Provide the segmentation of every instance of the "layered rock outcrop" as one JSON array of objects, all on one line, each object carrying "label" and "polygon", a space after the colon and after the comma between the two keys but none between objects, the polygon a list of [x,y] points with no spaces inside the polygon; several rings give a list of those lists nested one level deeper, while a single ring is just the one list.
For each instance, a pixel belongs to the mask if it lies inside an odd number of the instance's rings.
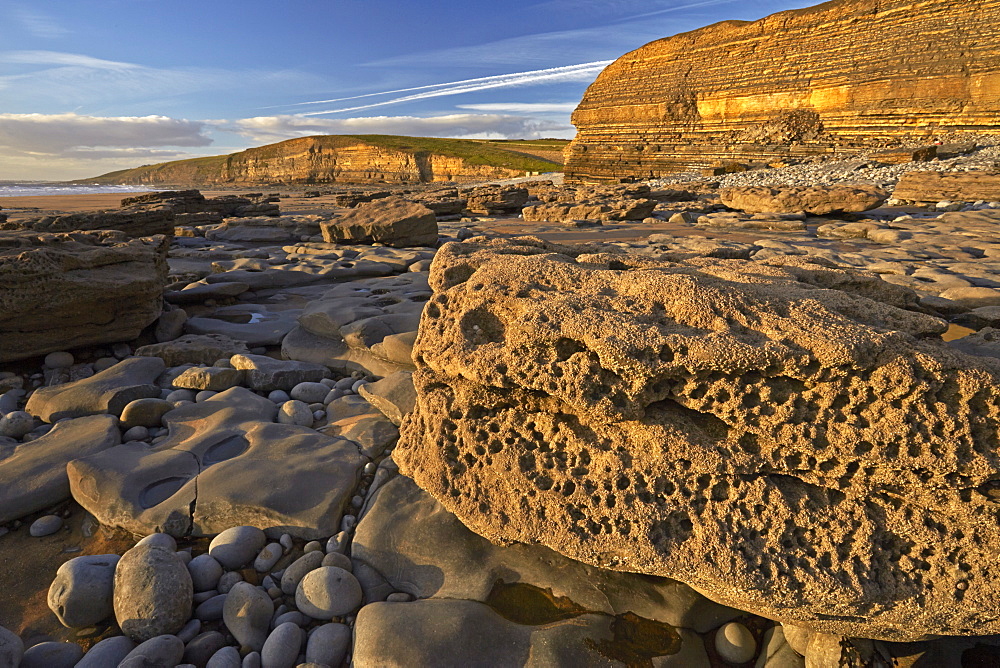
[{"label": "layered rock outcrop", "polygon": [[162,294],[167,278],[167,236],[128,240],[123,232],[113,231],[42,234],[28,232],[0,232],[0,363],[83,346],[131,340],[159,317],[162,309]]},{"label": "layered rock outcrop", "polygon": [[[510,167],[448,152],[396,147],[396,142],[380,142],[378,135],[372,138],[332,135],[299,138],[218,157],[171,162],[111,173],[95,179],[120,183],[148,185],[159,184],[241,184],[248,185],[281,183],[298,184],[329,183],[476,181],[523,176],[525,170],[546,171],[558,169],[560,165],[509,151],[499,161],[511,163]],[[468,147],[462,147],[466,153],[475,153],[476,145],[467,141]]]},{"label": "layered rock outcrop", "polygon": [[781,12],[754,22],[726,21],[647,44],[611,63],[588,89],[572,118],[579,132],[567,151],[566,175],[569,179],[600,180],[654,177],[674,171],[734,161],[769,161],[912,141],[925,141],[936,133],[950,131],[996,131],[1000,103],[1000,50],[994,45],[1000,33],[1000,1],[833,0],[810,8]]},{"label": "layered rock outcrop", "polygon": [[923,204],[949,200],[975,202],[979,200],[992,201],[1000,200],[1000,172],[948,172],[915,171],[904,174],[900,179],[893,193],[895,199]]},{"label": "layered rock outcrop", "polygon": [[697,257],[679,263],[555,246],[524,238],[510,242],[448,244],[439,251],[430,274],[434,294],[425,309],[415,350],[417,410],[405,420],[395,458],[406,472],[473,530],[494,541],[538,543],[595,566],[676,578],[721,603],[829,633],[896,640],[939,634],[988,634],[1000,631],[999,578],[994,547],[1000,539],[1000,363],[959,353],[939,339],[947,324],[917,311],[915,293],[867,274],[800,257],[776,257],[758,262]]}]

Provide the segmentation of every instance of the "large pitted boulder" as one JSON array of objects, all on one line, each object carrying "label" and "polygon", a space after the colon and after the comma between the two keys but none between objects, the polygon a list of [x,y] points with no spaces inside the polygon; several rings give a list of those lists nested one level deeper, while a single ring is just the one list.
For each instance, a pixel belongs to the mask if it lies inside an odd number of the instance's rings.
[{"label": "large pitted boulder", "polygon": [[728,207],[750,213],[788,213],[803,212],[814,215],[824,215],[834,213],[865,211],[879,207],[889,197],[886,193],[873,187],[851,186],[815,186],[805,187],[777,187],[755,186],[722,189],[719,194],[723,204]]},{"label": "large pitted boulder", "polygon": [[135,339],[143,329],[158,318],[162,309],[162,294],[167,276],[166,254],[168,246],[166,236],[127,240],[122,232],[104,232],[65,234],[41,234],[26,232],[5,232],[0,234],[0,363],[66,349]]},{"label": "large pitted boulder", "polygon": [[361,205],[334,221],[320,224],[324,240],[329,243],[369,243],[376,242],[395,247],[424,246],[435,246],[438,239],[438,228],[434,212],[425,206],[396,197],[388,197]]},{"label": "large pitted boulder", "polygon": [[135,533],[165,532],[176,536],[214,534],[234,526],[249,525],[264,529],[276,529],[309,539],[330,536],[338,531],[344,508],[349,502],[365,461],[351,441],[325,435],[304,427],[272,423],[278,409],[273,402],[239,386],[220,393],[206,401],[177,408],[162,417],[170,436],[152,447],[142,442],[126,443],[74,461],[66,467],[73,497],[105,525],[122,527]]},{"label": "large pitted boulder", "polygon": [[914,311],[916,294],[871,275],[796,257],[755,261],[700,258],[672,264],[621,254],[594,254],[525,239],[508,242],[448,244],[440,250],[430,273],[434,295],[424,311],[415,352],[417,409],[406,418],[395,457],[402,469],[476,532],[492,540],[540,543],[587,564],[678,579],[723,604],[830,633],[901,641],[934,634],[988,634],[1000,631],[995,545],[1000,544],[1000,364],[991,358],[963,355],[940,340],[945,322]]}]

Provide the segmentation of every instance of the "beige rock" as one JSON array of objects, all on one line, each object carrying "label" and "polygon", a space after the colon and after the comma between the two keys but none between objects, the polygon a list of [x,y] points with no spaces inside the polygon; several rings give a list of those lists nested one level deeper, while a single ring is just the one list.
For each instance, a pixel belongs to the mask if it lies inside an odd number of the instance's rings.
[{"label": "beige rock", "polygon": [[980,200],[992,201],[1000,199],[1000,172],[947,172],[913,171],[905,174],[901,177],[893,193],[893,197],[900,200],[927,203],[951,200],[962,202],[974,202]]},{"label": "beige rock", "polygon": [[63,234],[41,234],[29,232],[0,232],[0,363],[78,347],[131,340],[159,317],[162,307],[162,294],[167,275],[166,252],[168,246],[166,236],[129,240],[119,231]]},{"label": "beige rock", "polygon": [[367,243],[376,242],[396,247],[421,246],[432,246],[437,243],[438,233],[436,218],[433,212],[425,206],[396,197],[389,197],[361,205],[334,221],[320,224],[325,242],[332,243]]},{"label": "beige rock", "polygon": [[989,634],[1000,630],[993,546],[1000,543],[995,479],[1000,477],[1000,363],[956,352],[940,339],[945,321],[902,308],[916,306],[916,294],[866,273],[840,269],[799,257],[752,261],[696,258],[674,265],[623,255],[593,255],[522,239],[511,242],[447,244],[439,251],[430,276],[435,294],[426,306],[415,351],[417,408],[405,421],[394,457],[401,468],[475,532],[496,541],[537,542],[588,564],[679,579],[720,603],[830,634],[904,640],[935,634]]},{"label": "beige rock", "polygon": [[719,192],[723,205],[749,213],[786,213],[803,212],[814,215],[824,215],[837,212],[857,212],[877,208],[886,200],[887,194],[877,189],[868,187],[831,186],[786,187],[749,186],[723,189]]}]

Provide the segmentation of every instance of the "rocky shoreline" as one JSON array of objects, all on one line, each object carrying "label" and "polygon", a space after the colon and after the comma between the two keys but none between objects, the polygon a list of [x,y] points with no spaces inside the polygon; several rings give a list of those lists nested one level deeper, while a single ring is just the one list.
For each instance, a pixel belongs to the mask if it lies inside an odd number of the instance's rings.
[{"label": "rocky shoreline", "polygon": [[[9,218],[0,236],[0,551],[0,668],[129,666],[556,665],[647,666],[964,666],[1000,662],[991,532],[996,533],[996,392],[1000,382],[1000,186],[991,145],[947,161],[845,169],[868,159],[612,186],[562,185],[543,179],[508,184],[323,194],[295,200],[267,196],[207,198],[191,192],[148,196],[107,214]],[[976,176],[975,189],[996,188],[996,198],[921,202],[888,199],[905,172],[937,169]]]}]

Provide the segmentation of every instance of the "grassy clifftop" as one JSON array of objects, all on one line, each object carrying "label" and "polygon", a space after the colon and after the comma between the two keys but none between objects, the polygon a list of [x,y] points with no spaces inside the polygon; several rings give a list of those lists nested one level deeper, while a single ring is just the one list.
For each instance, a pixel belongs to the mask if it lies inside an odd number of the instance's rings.
[{"label": "grassy clifftop", "polygon": [[[451,178],[506,177],[515,172],[545,172],[562,170],[561,152],[569,141],[559,139],[495,141],[451,139],[386,135],[321,135],[284,141],[231,154],[161,163],[107,173],[81,182],[108,184],[215,184],[359,182],[383,180],[394,181],[447,180]],[[440,163],[443,159],[450,164],[448,174],[429,174],[421,165]],[[365,155],[379,156],[366,169],[363,164]],[[400,169],[385,169],[386,156]],[[349,153],[351,157],[349,167],[343,157]]]}]

